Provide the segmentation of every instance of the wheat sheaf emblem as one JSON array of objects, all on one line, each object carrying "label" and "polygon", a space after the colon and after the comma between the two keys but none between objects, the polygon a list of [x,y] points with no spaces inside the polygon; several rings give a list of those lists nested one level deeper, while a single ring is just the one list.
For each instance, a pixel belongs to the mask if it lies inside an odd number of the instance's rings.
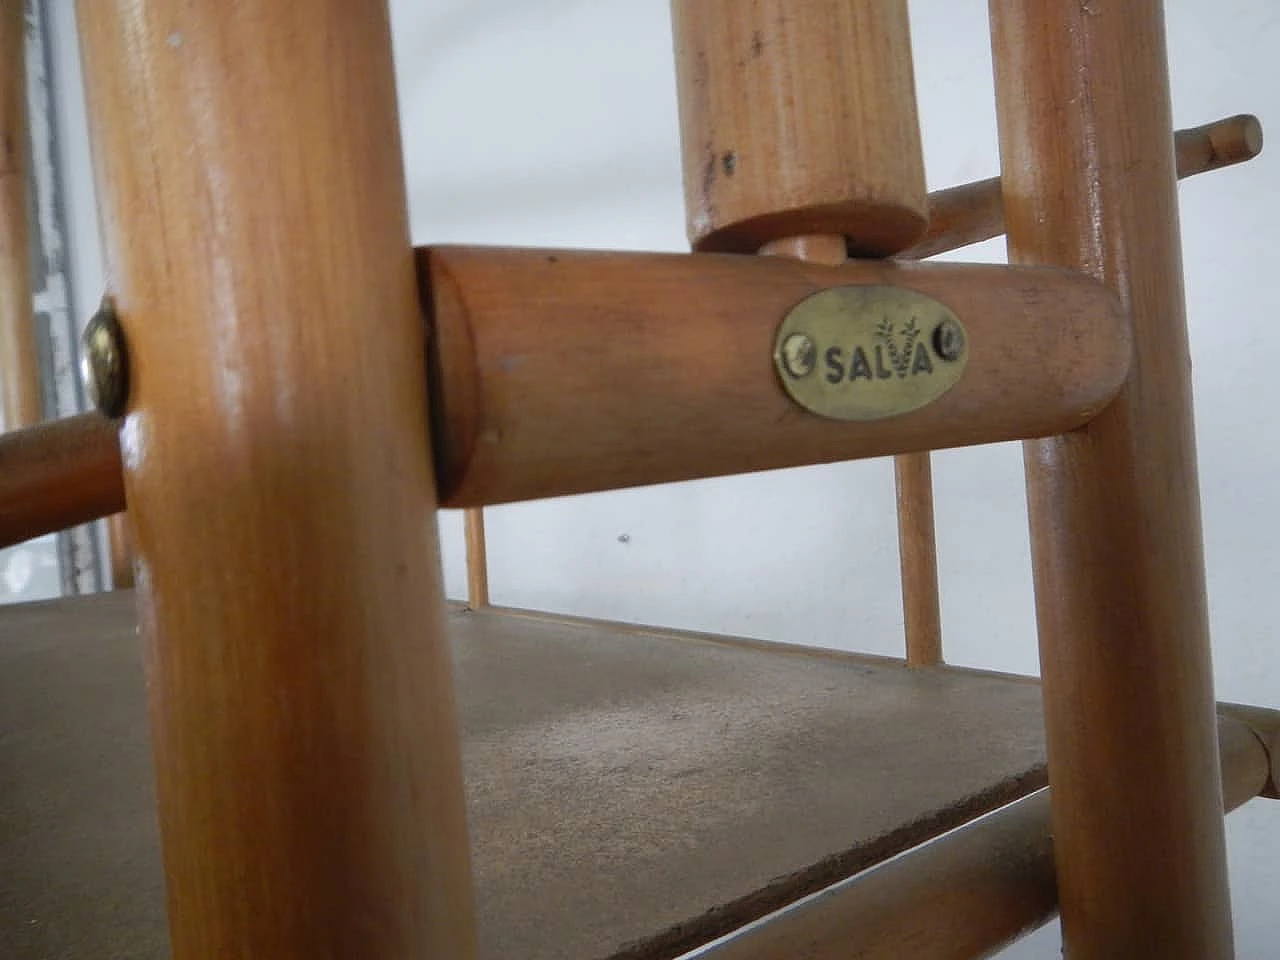
[{"label": "wheat sheaf emblem", "polygon": [[910,371],[916,345],[920,332],[916,317],[912,316],[895,336],[896,322],[885,316],[879,321],[875,330],[875,337],[883,342],[892,368],[898,378],[905,379]]}]

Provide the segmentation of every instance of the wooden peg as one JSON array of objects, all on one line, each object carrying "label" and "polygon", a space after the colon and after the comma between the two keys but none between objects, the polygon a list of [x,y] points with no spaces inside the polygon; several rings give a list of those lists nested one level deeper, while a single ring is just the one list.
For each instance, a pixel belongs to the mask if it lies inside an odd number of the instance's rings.
[{"label": "wooden peg", "polygon": [[906,661],[909,666],[930,666],[942,662],[942,632],[930,453],[920,452],[895,456],[895,484],[897,501],[899,544],[906,643]]}]

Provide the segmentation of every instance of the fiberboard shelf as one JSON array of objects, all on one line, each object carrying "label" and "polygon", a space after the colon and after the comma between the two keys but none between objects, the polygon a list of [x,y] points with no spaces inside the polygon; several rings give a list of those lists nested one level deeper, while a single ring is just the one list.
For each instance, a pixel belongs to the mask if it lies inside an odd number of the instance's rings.
[{"label": "fiberboard shelf", "polygon": [[[456,668],[483,956],[490,960],[673,956],[1042,785],[1045,779],[1038,685],[1027,680],[949,668],[907,669],[895,660],[505,611],[449,613]],[[11,960],[88,960],[101,957],[158,958],[168,955],[141,662],[131,592],[0,609],[0,954]]]}]

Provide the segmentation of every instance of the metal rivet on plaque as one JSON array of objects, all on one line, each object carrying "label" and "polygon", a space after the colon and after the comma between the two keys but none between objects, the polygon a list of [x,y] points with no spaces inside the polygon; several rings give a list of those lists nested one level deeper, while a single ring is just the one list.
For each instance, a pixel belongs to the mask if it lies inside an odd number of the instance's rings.
[{"label": "metal rivet on plaque", "polygon": [[787,373],[796,378],[805,377],[812,372],[816,364],[816,346],[811,337],[804,333],[793,333],[782,343],[780,354],[782,364]]},{"label": "metal rivet on plaque", "polygon": [[933,343],[935,351],[942,360],[949,361],[954,361],[960,357],[964,349],[965,340],[963,331],[958,324],[949,319],[943,319],[933,331]]}]

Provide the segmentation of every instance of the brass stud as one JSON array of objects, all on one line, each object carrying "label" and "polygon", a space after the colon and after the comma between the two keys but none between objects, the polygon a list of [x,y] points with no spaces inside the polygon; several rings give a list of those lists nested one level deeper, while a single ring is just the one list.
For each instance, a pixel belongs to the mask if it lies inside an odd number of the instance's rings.
[{"label": "brass stud", "polygon": [[82,336],[80,370],[83,383],[91,401],[100,413],[109,418],[119,418],[125,413],[128,396],[128,358],[123,335],[113,299],[105,296],[98,310],[89,321]]},{"label": "brass stud", "polygon": [[963,352],[965,344],[964,332],[958,324],[948,318],[941,321],[933,332],[933,346],[938,356],[945,361],[952,362],[958,359]]},{"label": "brass stud", "polygon": [[783,343],[781,350],[781,361],[788,374],[797,379],[809,375],[813,370],[816,364],[816,346],[811,337],[804,333],[799,332],[791,334]]}]

